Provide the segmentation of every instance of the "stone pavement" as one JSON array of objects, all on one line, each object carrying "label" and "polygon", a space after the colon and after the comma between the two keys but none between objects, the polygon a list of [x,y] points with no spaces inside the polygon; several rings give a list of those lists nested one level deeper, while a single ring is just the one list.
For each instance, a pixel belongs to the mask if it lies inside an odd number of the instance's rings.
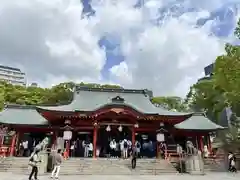
[{"label": "stone pavement", "polygon": [[[58,179],[63,180],[80,180],[78,179],[87,180],[123,180],[121,179],[128,180],[176,180],[176,178],[179,180],[192,180],[194,177],[194,180],[211,180],[215,179],[220,180],[236,180],[240,178],[240,173],[233,173],[235,174],[229,173],[207,173],[209,174],[203,176],[199,175],[179,175],[181,174],[173,175],[169,175],[149,176],[129,176],[115,175],[111,176],[99,175],[97,176],[93,175],[89,175],[69,176],[71,175],[66,176],[62,176]],[[0,180],[27,180],[28,178],[27,176],[9,173],[0,173]],[[50,180],[49,176],[39,176],[39,180]]]}]

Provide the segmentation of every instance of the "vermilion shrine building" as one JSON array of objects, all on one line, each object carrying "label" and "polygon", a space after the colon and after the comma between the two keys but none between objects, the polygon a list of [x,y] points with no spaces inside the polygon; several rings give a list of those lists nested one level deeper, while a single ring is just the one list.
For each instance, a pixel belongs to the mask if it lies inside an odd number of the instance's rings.
[{"label": "vermilion shrine building", "polygon": [[[4,126],[16,133],[2,137],[0,142],[1,150],[10,155],[14,155],[15,148],[22,138],[24,133],[48,133],[52,138],[52,144],[56,143],[56,137],[63,136],[63,131],[67,130],[72,132],[72,138],[84,131],[90,134],[94,149],[92,157],[96,157],[96,151],[97,147],[105,137],[106,133],[106,127],[108,127],[108,133],[116,135],[120,125],[124,130],[133,144],[137,138],[141,138],[142,135],[147,135],[156,141],[156,135],[159,133],[165,134],[165,141],[169,150],[177,144],[185,144],[186,140],[191,140],[201,151],[206,144],[211,151],[210,133],[223,128],[208,119],[201,113],[186,113],[169,111],[160,107],[157,107],[152,104],[146,90],[118,89],[107,89],[80,87],[76,87],[73,100],[70,104],[59,106],[31,106],[7,105],[0,115],[0,123]],[[66,140],[66,148],[69,149],[70,140]],[[7,144],[5,139],[8,139]]]}]

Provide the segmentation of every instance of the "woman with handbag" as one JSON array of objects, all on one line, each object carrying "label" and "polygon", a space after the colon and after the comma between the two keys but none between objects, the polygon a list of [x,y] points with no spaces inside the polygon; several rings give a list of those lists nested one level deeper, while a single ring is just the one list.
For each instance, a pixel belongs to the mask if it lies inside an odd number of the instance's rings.
[{"label": "woman with handbag", "polygon": [[38,171],[38,164],[41,162],[39,154],[39,152],[41,151],[37,150],[31,155],[29,162],[29,164],[32,168],[31,172],[29,176],[29,180],[32,180],[32,176],[34,175],[34,179],[37,180],[38,178],[37,179]]}]

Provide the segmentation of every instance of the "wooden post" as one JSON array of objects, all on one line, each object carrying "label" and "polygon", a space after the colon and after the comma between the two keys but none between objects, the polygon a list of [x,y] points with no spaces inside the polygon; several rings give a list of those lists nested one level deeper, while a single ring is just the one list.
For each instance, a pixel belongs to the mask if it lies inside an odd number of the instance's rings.
[{"label": "wooden post", "polygon": [[12,140],[10,150],[10,156],[13,156],[15,151],[15,146],[18,134],[16,133],[15,133],[12,138]]},{"label": "wooden post", "polygon": [[198,136],[199,148],[202,153],[204,148],[203,140],[202,136]]},{"label": "wooden post", "polygon": [[98,129],[97,125],[94,126],[93,137],[93,158],[94,158],[98,157],[96,156],[97,154],[96,155],[97,149],[97,141]]},{"label": "wooden post", "polygon": [[56,144],[57,146],[57,133],[55,130],[52,135],[52,147],[55,149],[57,149]]}]

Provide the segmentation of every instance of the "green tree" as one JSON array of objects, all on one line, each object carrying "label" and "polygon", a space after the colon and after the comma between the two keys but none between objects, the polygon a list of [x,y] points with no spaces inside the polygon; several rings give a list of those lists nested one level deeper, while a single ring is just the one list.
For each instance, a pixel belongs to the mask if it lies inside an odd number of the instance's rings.
[{"label": "green tree", "polygon": [[202,111],[206,112],[207,116],[216,122],[218,121],[219,117],[220,114],[226,105],[225,101],[225,97],[223,95],[223,90],[217,86],[215,84],[215,79],[213,78],[208,78],[200,80],[190,88],[190,92],[188,94],[186,98],[186,103],[191,110],[194,111]]},{"label": "green tree", "polygon": [[[234,114],[231,117],[231,126],[226,130],[218,134],[218,137],[222,143],[223,147],[227,150],[239,150],[240,146],[240,96],[240,46],[236,45],[226,44],[225,49],[226,53],[217,57],[214,66],[214,71],[212,76],[208,79],[200,81],[192,86],[190,91],[187,97],[186,96],[186,101],[191,108],[197,108],[203,110],[205,110],[210,117],[213,117],[214,120],[218,120],[220,112],[226,107],[230,107]],[[236,37],[240,38],[240,19],[235,32]]]},{"label": "green tree", "polygon": [[71,102],[73,98],[73,94],[74,88],[76,85],[87,86],[85,87],[96,88],[123,88],[117,85],[105,84],[104,85],[91,83],[84,83],[76,84],[72,82],[64,82],[50,88],[32,87],[17,86],[1,81],[0,82],[0,109],[1,111],[4,106],[4,104],[10,104],[31,105],[60,105],[67,104]]},{"label": "green tree", "polygon": [[171,97],[153,97],[151,100],[153,104],[162,106],[168,109],[169,110],[183,111],[186,111],[186,107],[182,99],[183,98],[173,96]]}]

